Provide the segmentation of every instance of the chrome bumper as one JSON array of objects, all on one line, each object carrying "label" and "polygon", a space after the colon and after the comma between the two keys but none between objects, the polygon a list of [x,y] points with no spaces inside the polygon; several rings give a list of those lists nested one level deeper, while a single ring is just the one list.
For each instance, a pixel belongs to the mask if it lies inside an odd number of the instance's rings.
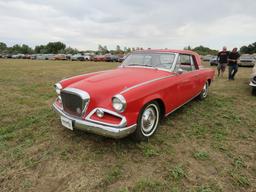
[{"label": "chrome bumper", "polygon": [[136,128],[136,124],[133,125],[128,127],[115,128],[110,126],[102,125],[84,120],[79,119],[68,115],[66,114],[54,104],[53,103],[53,107],[56,112],[61,116],[63,116],[71,120],[74,128],[82,130],[88,132],[107,137],[109,137],[117,139],[125,137],[134,132]]},{"label": "chrome bumper", "polygon": [[249,85],[253,87],[256,87],[256,83],[255,85],[253,82],[250,82]]}]

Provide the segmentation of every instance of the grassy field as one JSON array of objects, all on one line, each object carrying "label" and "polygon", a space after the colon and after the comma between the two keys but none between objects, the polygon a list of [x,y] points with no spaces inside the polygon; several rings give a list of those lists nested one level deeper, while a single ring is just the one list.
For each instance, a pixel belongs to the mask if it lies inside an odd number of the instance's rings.
[{"label": "grassy field", "polygon": [[256,97],[251,96],[248,80],[251,68],[239,68],[236,81],[228,81],[224,78],[217,78],[212,84],[208,98],[201,102],[194,100],[172,114],[162,122],[160,128],[148,143],[137,143],[129,138],[114,140],[78,131],[72,132],[62,127],[58,117],[51,108],[51,104],[55,98],[54,83],[64,78],[79,74],[113,68],[118,65],[114,63],[78,62],[58,61],[5,60],[1,59],[0,64],[0,192],[23,191],[42,191],[46,192],[79,191],[112,191],[117,192],[140,191],[172,191],[207,192],[256,191]]}]

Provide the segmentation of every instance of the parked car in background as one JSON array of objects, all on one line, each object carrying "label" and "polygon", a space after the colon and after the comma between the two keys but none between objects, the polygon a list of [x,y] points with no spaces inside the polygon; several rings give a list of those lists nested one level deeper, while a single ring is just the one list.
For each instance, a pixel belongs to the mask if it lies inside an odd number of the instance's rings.
[{"label": "parked car in background", "polygon": [[218,63],[217,56],[213,56],[210,61],[210,65],[212,66],[216,65],[217,66],[219,62]]},{"label": "parked car in background", "polygon": [[45,60],[52,60],[55,55],[53,54],[46,54],[46,56]]},{"label": "parked car in background", "polygon": [[66,60],[71,60],[72,54],[66,54]]},{"label": "parked car in background", "polygon": [[256,62],[255,58],[253,56],[248,54],[243,54],[245,55],[241,55],[241,57],[239,59],[238,65],[241,66],[253,67]]},{"label": "parked car in background", "polygon": [[120,55],[118,59],[118,62],[123,62],[128,55],[124,55],[122,56]]},{"label": "parked car in background", "polygon": [[75,54],[71,56],[71,60],[74,61],[88,61],[92,58],[88,55],[86,55],[78,53],[79,54]]},{"label": "parked car in background", "polygon": [[65,54],[58,54],[54,55],[51,59],[52,60],[66,60],[67,59]]},{"label": "parked car in background", "polygon": [[103,55],[96,55],[93,57],[93,61],[97,62],[98,61],[105,61],[105,56]]},{"label": "parked car in background", "polygon": [[107,54],[106,56],[105,54],[105,61],[108,62],[118,62],[118,56],[116,55]]},{"label": "parked car in background", "polygon": [[253,68],[250,80],[250,84],[249,84],[252,88],[252,95],[255,95],[256,97],[256,63]]},{"label": "parked car in background", "polygon": [[206,55],[201,57],[202,61],[210,61],[211,60],[213,56],[211,55]]},{"label": "parked car in background", "polygon": [[54,54],[37,54],[35,57],[35,59],[40,60],[49,60],[53,58],[54,56]]},{"label": "parked car in background", "polygon": [[84,57],[85,61],[91,61],[92,57],[91,55],[85,54]]},{"label": "parked car in background", "polygon": [[16,59],[21,59],[26,55],[22,54],[16,54],[11,56],[13,57],[11,58]]},{"label": "parked car in background", "polygon": [[72,55],[70,59],[73,61],[84,61],[84,56],[81,54],[75,54],[73,55]]},{"label": "parked car in background", "polygon": [[12,54],[8,54],[4,57],[9,59],[12,58]]},{"label": "parked car in background", "polygon": [[31,59],[31,55],[30,54],[26,54],[21,58],[26,59]]},{"label": "parked car in background", "polygon": [[62,80],[54,85],[58,96],[53,104],[54,109],[60,116],[62,125],[70,130],[79,129],[108,137],[121,138],[131,134],[138,140],[146,140],[155,133],[159,125],[160,119],[167,116],[177,109],[196,97],[202,100],[206,98],[208,94],[208,89],[212,82],[214,75],[214,70],[200,67],[201,61],[198,54],[187,50],[147,50],[133,52],[127,57],[119,68],[110,70],[91,73],[77,76]]},{"label": "parked car in background", "polygon": [[32,60],[35,60],[37,58],[37,54],[32,54],[31,57]]},{"label": "parked car in background", "polygon": [[40,60],[47,60],[47,55],[45,54],[37,54],[35,57],[35,59]]}]

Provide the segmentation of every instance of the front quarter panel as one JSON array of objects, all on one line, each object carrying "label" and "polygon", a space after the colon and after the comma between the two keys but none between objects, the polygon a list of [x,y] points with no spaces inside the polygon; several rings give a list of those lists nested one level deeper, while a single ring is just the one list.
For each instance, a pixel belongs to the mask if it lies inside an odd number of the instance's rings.
[{"label": "front quarter panel", "polygon": [[130,124],[136,123],[140,112],[144,105],[153,100],[154,100],[158,99],[162,101],[165,107],[164,111],[168,111],[177,106],[177,100],[178,102],[177,94],[175,94],[175,93],[177,89],[177,83],[176,78],[175,76],[171,76],[171,77],[153,82],[147,84],[142,86],[137,87],[127,91],[122,94],[126,99],[127,103],[127,107],[124,113],[123,113],[126,117],[128,121],[129,125]]}]

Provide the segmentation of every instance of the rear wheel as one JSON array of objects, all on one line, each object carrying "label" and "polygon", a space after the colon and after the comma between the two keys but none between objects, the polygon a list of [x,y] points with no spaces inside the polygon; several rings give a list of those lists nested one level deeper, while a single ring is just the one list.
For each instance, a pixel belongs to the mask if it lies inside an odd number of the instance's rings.
[{"label": "rear wheel", "polygon": [[156,100],[145,105],[142,109],[139,115],[138,121],[137,123],[137,127],[134,133],[133,134],[134,138],[138,141],[147,141],[149,137],[153,135],[157,129],[159,125],[160,115],[160,109],[158,103],[157,104]]},{"label": "rear wheel", "polygon": [[210,82],[206,81],[202,90],[199,96],[198,95],[199,100],[204,100],[208,95],[209,83]]}]

